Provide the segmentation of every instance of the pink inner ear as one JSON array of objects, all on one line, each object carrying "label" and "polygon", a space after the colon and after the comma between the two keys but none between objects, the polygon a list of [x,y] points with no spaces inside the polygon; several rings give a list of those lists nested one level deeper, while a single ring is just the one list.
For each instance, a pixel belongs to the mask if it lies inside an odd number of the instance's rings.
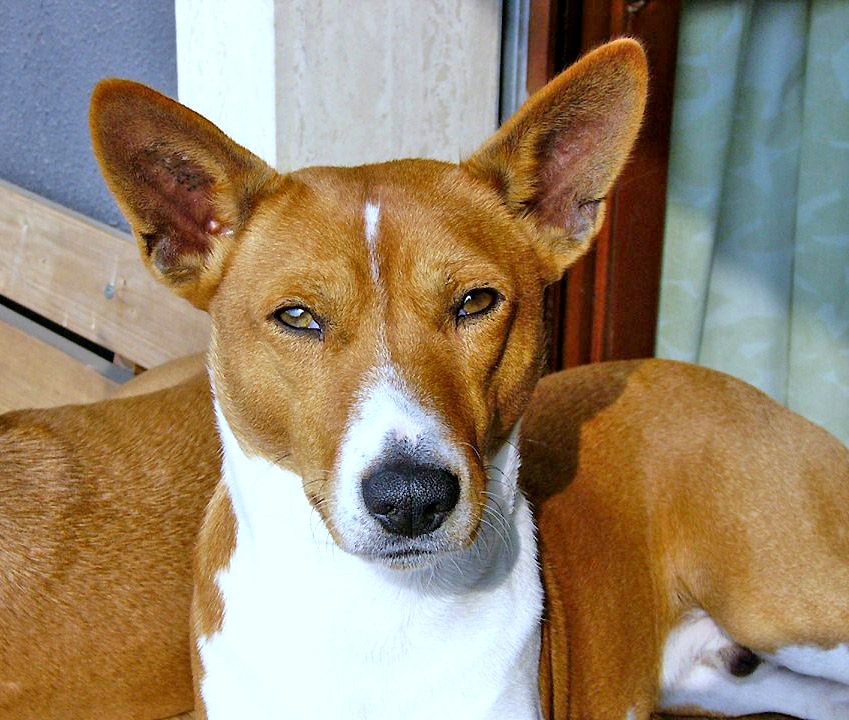
[{"label": "pink inner ear", "polygon": [[187,255],[206,255],[211,247],[209,235],[224,232],[224,225],[215,215],[213,202],[214,192],[214,178],[187,155],[168,151],[160,146],[155,145],[147,147],[135,157],[135,172],[143,181],[144,205],[150,209],[147,214],[153,229],[143,235],[148,255],[154,256],[161,270],[176,269],[181,265],[181,257]]},{"label": "pink inner ear", "polygon": [[599,156],[599,145],[607,140],[600,134],[602,130],[593,123],[582,124],[552,131],[547,141],[543,142],[539,155],[537,190],[529,205],[544,222],[563,229],[574,238],[581,239],[593,229],[600,198],[595,196],[599,182],[597,176],[606,172],[607,168],[596,166],[604,164],[592,161]]}]

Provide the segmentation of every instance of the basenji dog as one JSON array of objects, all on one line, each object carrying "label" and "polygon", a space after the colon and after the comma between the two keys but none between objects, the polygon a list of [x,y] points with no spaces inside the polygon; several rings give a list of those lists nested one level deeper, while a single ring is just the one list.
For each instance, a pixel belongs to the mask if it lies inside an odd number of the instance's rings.
[{"label": "basenji dog", "polygon": [[[106,80],[94,93],[91,120],[95,150],[106,180],[134,229],[143,258],[154,274],[213,318],[208,365],[224,467],[200,529],[190,622],[198,718],[555,718],[646,719],[654,709],[737,714],[773,709],[817,720],[849,716],[849,456],[835,439],[736,380],[698,368],[652,361],[591,367],[540,379],[544,353],[543,292],[587,249],[602,220],[605,196],[625,161],[638,130],[646,96],[647,69],[640,45],[622,39],[595,50],[548,84],[472,156],[459,164],[406,160],[353,168],[312,168],[281,176],[195,113],[133,82]],[[186,405],[183,424],[207,416]]]}]

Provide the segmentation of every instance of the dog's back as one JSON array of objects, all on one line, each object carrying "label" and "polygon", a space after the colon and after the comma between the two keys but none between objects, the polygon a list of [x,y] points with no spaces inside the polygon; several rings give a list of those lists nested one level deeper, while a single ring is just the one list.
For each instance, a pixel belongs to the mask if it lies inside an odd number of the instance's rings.
[{"label": "dog's back", "polygon": [[[770,661],[783,648],[814,645],[825,651],[846,644],[849,621],[849,451],[830,434],[737,379],[705,368],[667,361],[649,360],[590,365],[545,377],[539,383],[522,425],[522,483],[535,509],[547,600],[541,673],[543,700],[551,717],[568,717],[567,706],[592,717],[622,717],[633,707],[636,718],[652,709],[655,690],[646,693],[647,682],[672,699],[689,690],[672,680],[686,678],[687,665],[671,666],[670,641],[695,617],[721,634],[728,645],[753,650],[759,660]],[[773,708],[804,717],[832,717],[820,708],[807,715],[773,697]],[[740,676],[730,681],[753,702],[759,690]],[[817,679],[796,693],[800,697],[816,692]],[[706,695],[718,703],[724,689],[715,687]],[[849,677],[849,667],[841,660],[843,669],[827,677]],[[830,711],[835,701],[823,692],[820,700]],[[798,667],[798,672],[820,675],[816,667]],[[645,709],[638,699],[649,697],[652,705]],[[693,661],[710,661],[697,651]]]},{"label": "dog's back", "polygon": [[0,717],[17,719],[99,718],[168,716],[191,708],[192,698],[187,638],[192,549],[199,522],[218,475],[219,453],[206,377],[201,375],[171,389],[139,397],[81,406],[14,412],[0,417],[0,696]]}]

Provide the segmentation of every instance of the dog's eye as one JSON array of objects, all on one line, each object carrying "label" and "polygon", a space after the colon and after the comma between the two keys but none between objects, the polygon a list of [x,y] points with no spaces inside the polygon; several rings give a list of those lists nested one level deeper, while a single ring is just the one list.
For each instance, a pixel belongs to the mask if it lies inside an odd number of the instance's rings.
[{"label": "dog's eye", "polygon": [[489,288],[480,288],[468,292],[464,297],[458,308],[456,315],[459,320],[472,316],[484,314],[493,308],[496,304],[499,298],[497,293],[493,290]]},{"label": "dog's eye", "polygon": [[289,329],[300,332],[305,332],[319,334],[321,331],[321,326],[312,313],[302,306],[292,306],[279,309],[273,313],[273,318],[280,324]]}]

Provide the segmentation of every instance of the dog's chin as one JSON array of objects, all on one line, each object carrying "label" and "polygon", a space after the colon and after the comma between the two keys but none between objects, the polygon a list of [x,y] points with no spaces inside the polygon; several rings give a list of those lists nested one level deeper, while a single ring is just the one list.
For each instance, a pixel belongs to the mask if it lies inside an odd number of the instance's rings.
[{"label": "dog's chin", "polygon": [[440,553],[424,551],[408,551],[410,552],[388,553],[375,554],[364,556],[370,561],[396,571],[410,571],[424,569],[434,566],[444,554]]},{"label": "dog's chin", "polygon": [[372,546],[355,553],[360,557],[368,561],[393,570],[402,571],[411,571],[432,568],[446,558],[459,552],[465,547],[461,544],[453,543],[445,540],[435,541],[422,540],[400,541],[394,539],[390,541],[377,542]]}]

